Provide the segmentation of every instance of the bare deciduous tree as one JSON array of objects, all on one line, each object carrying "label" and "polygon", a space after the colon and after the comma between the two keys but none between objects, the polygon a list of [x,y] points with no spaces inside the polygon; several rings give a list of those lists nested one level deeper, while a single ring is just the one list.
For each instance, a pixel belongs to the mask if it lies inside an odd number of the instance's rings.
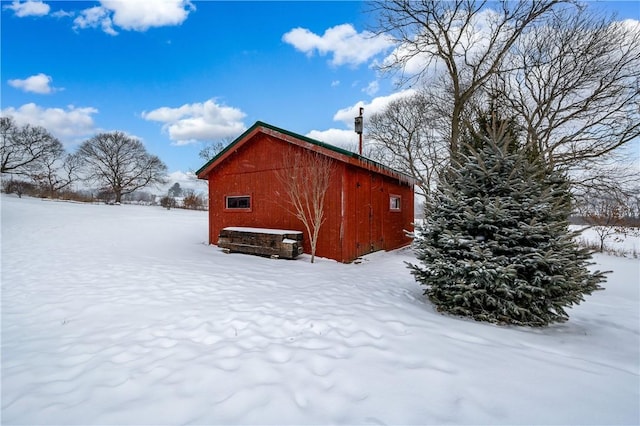
[{"label": "bare deciduous tree", "polygon": [[78,174],[80,167],[80,160],[78,156],[74,154],[66,154],[61,150],[57,150],[42,157],[37,163],[38,165],[35,170],[31,173],[31,177],[46,194],[52,198],[61,191],[68,188],[75,182],[79,180]]},{"label": "bare deciduous tree", "polygon": [[542,25],[534,27],[516,42],[510,51],[506,62],[511,71],[496,74],[494,87],[499,93],[498,99],[503,106],[511,109],[521,122],[528,143],[534,145],[551,167],[574,171],[592,169],[595,161],[609,161],[614,151],[640,135],[640,26],[627,22],[616,22],[607,17],[594,15],[586,9],[559,10]]},{"label": "bare deciduous tree", "polygon": [[167,195],[160,199],[160,205],[168,210],[169,210],[173,207],[175,208],[177,204],[177,202],[175,198],[171,196]]},{"label": "bare deciduous tree", "polygon": [[626,235],[625,222],[625,211],[627,207],[624,201],[612,196],[592,193],[583,198],[578,210],[581,217],[597,235],[599,240],[599,252],[604,252],[605,244],[606,240],[615,235],[621,234]]},{"label": "bare deciduous tree", "polygon": [[8,180],[2,180],[2,192],[9,194],[15,193],[20,199],[24,193],[25,194],[35,196],[37,195],[37,187],[31,182],[19,179],[14,179],[13,177]]},{"label": "bare deciduous tree", "polygon": [[186,189],[184,192],[183,204],[183,208],[187,209],[198,210],[203,210],[206,204],[204,199],[201,195],[197,193],[192,189]]},{"label": "bare deciduous tree", "polygon": [[330,185],[335,166],[334,160],[320,153],[291,148],[284,151],[282,162],[282,168],[276,171],[277,179],[282,185],[285,192],[284,196],[289,205],[291,213],[302,222],[310,238],[311,252],[311,263],[314,263],[317,244],[320,229],[325,220],[324,212],[325,204],[325,196]]},{"label": "bare deciduous tree", "polygon": [[11,117],[0,117],[0,173],[7,173],[27,175],[32,174],[39,166],[37,163],[46,156],[59,155],[64,152],[61,142],[42,127],[29,125],[21,126],[17,126]]},{"label": "bare deciduous tree", "polygon": [[[496,73],[503,71],[503,63],[506,55],[519,38],[531,27],[546,17],[561,0],[519,1],[501,1],[490,4],[486,1],[464,0],[447,1],[431,0],[414,1],[404,0],[377,0],[371,10],[377,17],[376,32],[392,38],[397,44],[397,48],[388,60],[381,65],[382,71],[401,71],[401,83],[424,80],[437,69],[444,69],[444,83],[452,98],[450,116],[450,127],[449,142],[451,155],[455,155],[463,125],[463,116],[470,101]],[[417,61],[420,68],[410,74],[403,74],[408,67],[414,67]]]},{"label": "bare deciduous tree", "polygon": [[87,178],[114,192],[116,203],[120,203],[123,194],[127,194],[153,183],[164,183],[167,167],[158,157],[148,153],[143,145],[139,140],[131,138],[121,132],[100,133],[85,142],[78,148],[78,155],[87,174]]},{"label": "bare deciduous tree", "polygon": [[437,180],[438,172],[448,158],[448,146],[443,139],[434,129],[437,114],[432,110],[433,105],[424,93],[417,93],[391,102],[384,111],[372,115],[366,124],[367,138],[373,146],[371,153],[371,158],[413,177],[417,181],[423,195],[428,198]]},{"label": "bare deciduous tree", "polygon": [[417,82],[428,85],[436,119],[431,125],[436,132],[450,141],[450,154],[455,155],[463,126],[476,109],[492,104],[505,115],[516,119],[528,144],[535,147],[551,168],[568,173],[574,190],[578,192],[591,188],[616,192],[620,195],[629,194],[629,188],[637,187],[639,179],[634,167],[623,167],[624,153],[619,149],[640,136],[640,29],[636,21],[615,21],[612,16],[593,15],[586,6],[572,1],[548,0],[539,2],[458,0],[449,2],[390,0],[376,2],[374,10],[378,15],[378,31],[391,36],[398,44],[395,53],[380,67],[384,70],[412,71],[400,83]]}]

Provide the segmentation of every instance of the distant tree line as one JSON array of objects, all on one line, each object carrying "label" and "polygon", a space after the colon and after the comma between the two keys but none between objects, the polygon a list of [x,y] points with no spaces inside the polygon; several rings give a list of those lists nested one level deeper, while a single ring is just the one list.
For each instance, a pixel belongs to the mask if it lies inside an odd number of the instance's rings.
[{"label": "distant tree line", "polygon": [[176,181],[168,191],[167,194],[160,199],[159,204],[167,209],[176,208],[181,208],[195,210],[207,210],[207,202],[203,196],[197,193],[192,189],[182,189],[179,183]]},{"label": "distant tree line", "polygon": [[[74,153],[66,152],[61,142],[43,127],[28,124],[21,126],[16,124],[11,116],[0,117],[0,170],[2,177],[2,192],[41,197],[69,199],[79,201],[102,201],[115,204],[125,202],[149,204],[160,204],[154,195],[142,190],[150,185],[166,183],[167,167],[157,156],[150,154],[139,140],[117,131],[98,134],[82,143]],[[204,198],[191,190],[180,204],[186,208],[204,209]],[[96,188],[95,190],[75,189],[76,184]]]}]

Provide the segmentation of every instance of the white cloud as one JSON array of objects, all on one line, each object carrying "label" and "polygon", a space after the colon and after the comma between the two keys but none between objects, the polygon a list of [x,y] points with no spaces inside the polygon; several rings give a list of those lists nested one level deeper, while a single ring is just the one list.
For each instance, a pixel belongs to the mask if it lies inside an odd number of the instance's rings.
[{"label": "white cloud", "polygon": [[8,80],[9,85],[18,89],[22,90],[26,92],[31,92],[41,94],[49,94],[61,89],[54,88],[50,86],[53,78],[43,73],[39,73],[39,74],[31,76],[23,80],[19,79],[14,79]]},{"label": "white cloud", "polygon": [[339,86],[341,82],[339,80],[335,80],[331,82],[331,87],[335,87]]},{"label": "white cloud", "polygon": [[306,134],[307,137],[326,143],[348,150],[355,151],[358,149],[359,137],[353,130],[331,128],[323,131],[317,130],[313,130]]},{"label": "white cloud", "polygon": [[382,66],[386,67],[403,61],[402,73],[407,76],[417,75],[431,65],[435,71],[437,62],[431,61],[429,56],[425,54],[413,54],[412,49],[405,45],[397,46],[395,50],[382,60]]},{"label": "white cloud", "polygon": [[17,17],[38,16],[44,16],[48,14],[50,10],[50,6],[38,0],[30,0],[23,2],[18,1],[20,0],[14,0],[10,5],[3,7],[6,9],[13,10]]},{"label": "white cloud", "polygon": [[370,96],[372,96],[376,94],[379,90],[379,83],[376,81],[372,81],[363,89],[361,90]]},{"label": "white cloud", "polygon": [[51,15],[49,16],[56,18],[69,18],[75,16],[74,12],[66,11],[62,10],[58,10],[58,11],[51,13]]},{"label": "white cloud", "polygon": [[163,107],[141,114],[144,119],[163,123],[163,131],[168,132],[170,138],[176,145],[183,145],[203,141],[217,140],[227,137],[236,137],[247,129],[242,120],[247,115],[239,109],[217,104],[215,99],[210,99],[202,103],[185,104],[177,108]]},{"label": "white cloud", "polygon": [[124,0],[120,1],[104,0],[100,3],[107,9],[113,12],[113,23],[118,26],[126,30],[143,31],[153,27],[174,26],[182,24],[186,19],[191,11],[195,10],[195,6],[188,0],[137,1]]},{"label": "white cloud", "polygon": [[111,35],[116,35],[119,33],[114,30],[110,14],[104,7],[96,6],[91,8],[83,10],[78,17],[75,18],[73,22],[74,24],[73,29],[80,29],[101,27],[104,32]]},{"label": "white cloud", "polygon": [[116,27],[126,30],[143,32],[153,27],[174,26],[182,24],[187,18],[190,12],[195,10],[195,6],[188,0],[129,1],[121,0],[102,0],[101,5],[86,9],[74,20],[74,29],[95,28],[100,27],[106,34],[117,35]]},{"label": "white cloud", "polygon": [[67,145],[78,142],[81,138],[89,136],[96,131],[92,115],[98,113],[97,109],[90,107],[79,108],[69,104],[66,109],[60,108],[43,108],[33,103],[28,103],[18,108],[10,107],[1,110],[2,116],[12,116],[15,121],[19,125],[23,125],[28,124],[36,126],[42,126]]},{"label": "white cloud", "polygon": [[381,112],[386,108],[391,101],[404,97],[409,96],[415,93],[415,89],[408,89],[385,96],[377,97],[371,100],[371,102],[367,103],[360,101],[353,105],[339,110],[332,118],[336,121],[340,121],[352,127],[354,119],[359,113],[359,108],[364,107],[364,120],[366,121],[368,115]]},{"label": "white cloud", "polygon": [[351,24],[343,24],[327,29],[321,37],[304,28],[295,28],[283,35],[283,41],[290,44],[300,51],[312,56],[316,51],[321,55],[332,54],[331,64],[336,66],[348,64],[353,65],[358,65],[367,61],[374,56],[388,49],[392,44],[389,38],[382,36],[378,36],[366,30],[358,34]]},{"label": "white cloud", "polygon": [[632,19],[626,19],[624,20],[615,22],[613,25],[618,25],[622,27],[624,29],[628,31],[633,32],[637,34],[640,34],[640,20]]}]

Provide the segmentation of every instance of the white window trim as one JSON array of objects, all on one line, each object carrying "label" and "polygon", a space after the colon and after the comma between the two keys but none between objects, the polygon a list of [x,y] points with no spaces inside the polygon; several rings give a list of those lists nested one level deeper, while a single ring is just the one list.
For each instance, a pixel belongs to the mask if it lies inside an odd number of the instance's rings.
[{"label": "white window trim", "polygon": [[[228,211],[251,211],[253,206],[252,200],[252,196],[249,194],[245,194],[241,195],[225,195],[224,200],[224,209]],[[230,207],[229,204],[229,200],[232,199],[238,199],[241,198],[247,198],[249,201],[249,207]]]},{"label": "white window trim", "polygon": [[[393,194],[389,194],[389,210],[392,212],[398,212],[402,211],[402,197],[399,195]],[[394,203],[395,205],[397,202],[397,207],[394,207]],[[396,203],[393,202],[395,201]]]}]

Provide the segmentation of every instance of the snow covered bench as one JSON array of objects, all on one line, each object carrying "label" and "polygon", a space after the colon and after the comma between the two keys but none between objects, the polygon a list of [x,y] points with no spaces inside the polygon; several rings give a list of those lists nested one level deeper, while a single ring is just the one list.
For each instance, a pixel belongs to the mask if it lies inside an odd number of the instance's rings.
[{"label": "snow covered bench", "polygon": [[273,229],[242,227],[228,227],[222,229],[219,234],[218,246],[228,252],[235,252],[265,256],[276,258],[294,259],[303,252],[303,233],[299,231]]}]

